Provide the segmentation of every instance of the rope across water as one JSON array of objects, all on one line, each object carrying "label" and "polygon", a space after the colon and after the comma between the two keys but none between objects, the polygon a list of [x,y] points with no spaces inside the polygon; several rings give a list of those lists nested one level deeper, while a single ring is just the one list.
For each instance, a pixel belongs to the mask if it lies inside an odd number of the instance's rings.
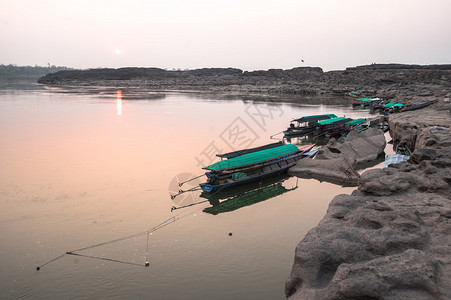
[{"label": "rope across water", "polygon": [[[149,267],[148,256],[148,251],[149,235],[154,232],[177,221],[182,219],[200,210],[201,209],[184,214],[179,214],[171,217],[150,229],[145,231],[108,241],[69,251],[37,267],[36,270],[39,271],[43,267],[53,262],[62,258],[67,255],[73,255],[90,258],[103,260],[121,263],[138,266],[142,266]],[[145,258],[145,263],[141,264],[113,259],[105,257],[100,257],[76,253],[82,251],[114,243],[137,237],[141,236],[147,234],[147,244]]]}]

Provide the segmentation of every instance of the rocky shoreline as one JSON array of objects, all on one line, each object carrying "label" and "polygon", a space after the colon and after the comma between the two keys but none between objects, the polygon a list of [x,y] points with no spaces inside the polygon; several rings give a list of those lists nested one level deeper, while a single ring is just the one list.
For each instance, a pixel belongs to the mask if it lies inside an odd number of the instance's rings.
[{"label": "rocky shoreline", "polygon": [[286,283],[286,296],[290,299],[451,299],[451,187],[451,116],[449,111],[426,109],[425,110],[395,114],[389,117],[390,132],[395,142],[405,142],[413,152],[409,161],[390,166],[385,169],[375,169],[364,172],[360,177],[358,189],[350,195],[338,195],[332,200],[327,213],[318,226],[312,229],[299,244],[296,249],[293,269]]},{"label": "rocky shoreline", "polygon": [[348,68],[344,70],[323,72],[320,67],[300,67],[287,70],[277,69],[272,69],[264,71],[244,71],[233,68],[209,68],[193,70],[183,70],[169,71],[157,68],[130,68],[108,69],[67,70],[49,74],[40,78],[38,82],[42,84],[56,86],[99,86],[131,88],[136,87],[157,90],[195,90],[219,92],[234,92],[242,94],[254,93],[269,94],[312,95],[331,95],[342,96],[351,91],[359,91],[364,96],[371,97],[375,96],[390,99],[395,98],[405,104],[418,104],[429,100],[438,100],[451,97],[451,65],[430,65],[375,64]]}]

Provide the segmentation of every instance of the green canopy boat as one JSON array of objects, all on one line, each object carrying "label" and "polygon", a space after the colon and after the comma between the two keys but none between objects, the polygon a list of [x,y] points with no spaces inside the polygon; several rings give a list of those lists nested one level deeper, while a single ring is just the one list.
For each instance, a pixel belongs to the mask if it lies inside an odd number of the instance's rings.
[{"label": "green canopy boat", "polygon": [[385,107],[383,108],[390,108],[394,107],[395,108],[399,108],[403,107],[403,104],[394,102],[392,101],[391,101],[383,106]]},{"label": "green canopy boat", "polygon": [[205,167],[203,169],[215,171],[221,171],[242,168],[256,164],[275,159],[295,153],[299,151],[298,147],[292,144],[287,144],[281,146],[252,153],[245,154],[240,156],[225,160],[219,161],[215,163]]},{"label": "green canopy boat", "polygon": [[336,117],[338,118],[334,118],[321,121],[317,122],[316,124],[320,126],[336,123],[346,119],[345,117]]},{"label": "green canopy boat", "polygon": [[303,136],[310,134],[314,132],[316,128],[316,122],[337,117],[335,114],[324,114],[320,115],[315,115],[300,117],[302,118],[292,120],[289,127],[283,132],[285,137],[287,138]]},{"label": "green canopy boat", "polygon": [[334,118],[338,117],[334,114],[325,114],[321,115],[317,115],[305,116],[298,119],[292,120],[299,123],[312,122],[314,122],[326,119]]},{"label": "green canopy boat", "polygon": [[361,124],[366,122],[366,119],[362,118],[358,118],[360,119],[355,119],[345,123],[345,125],[348,125],[353,126]]},{"label": "green canopy boat", "polygon": [[203,191],[211,193],[216,191],[269,177],[283,173],[296,164],[298,160],[304,157],[310,157],[315,154],[309,152],[315,145],[308,145],[300,149],[295,145],[291,144],[287,144],[277,147],[263,150],[220,161],[203,168],[210,171],[205,173],[207,177],[207,182],[199,184]]}]

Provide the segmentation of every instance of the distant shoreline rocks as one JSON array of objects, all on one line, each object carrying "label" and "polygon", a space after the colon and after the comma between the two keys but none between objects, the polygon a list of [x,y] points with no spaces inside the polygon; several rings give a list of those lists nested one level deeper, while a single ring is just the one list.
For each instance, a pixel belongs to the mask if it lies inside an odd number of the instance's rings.
[{"label": "distant shoreline rocks", "polygon": [[138,87],[159,90],[199,90],[221,92],[259,93],[280,94],[311,95],[335,95],[342,96],[352,91],[359,91],[362,96],[369,97],[375,96],[390,99],[395,98],[405,104],[418,104],[428,100],[451,98],[451,65],[415,65],[393,64],[373,64],[369,65],[348,68],[344,70],[323,72],[320,67],[300,67],[286,70],[278,69],[271,69],[264,71],[245,71],[234,68],[207,68],[192,70],[182,70],[170,71],[158,68],[133,68],[73,70],[68,70],[52,73],[39,78],[38,83],[55,86],[99,86],[122,87]]}]

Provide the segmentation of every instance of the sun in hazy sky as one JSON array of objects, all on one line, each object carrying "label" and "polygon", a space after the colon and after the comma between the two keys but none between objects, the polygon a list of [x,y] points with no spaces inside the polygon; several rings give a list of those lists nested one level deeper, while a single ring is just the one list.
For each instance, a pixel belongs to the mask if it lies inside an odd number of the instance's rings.
[{"label": "sun in hazy sky", "polygon": [[245,70],[259,70],[273,68],[287,69],[300,66],[317,66],[327,70],[335,70],[358,65],[375,63],[391,63],[442,64],[451,62],[451,33],[451,0],[386,0],[370,1],[348,0],[324,0],[320,1],[300,0],[230,0],[226,1],[214,0],[146,0],[68,0],[64,1],[46,0],[0,0],[0,64],[35,65],[46,65],[50,60],[51,64],[79,68],[134,66],[189,69],[214,67],[233,67]]}]

